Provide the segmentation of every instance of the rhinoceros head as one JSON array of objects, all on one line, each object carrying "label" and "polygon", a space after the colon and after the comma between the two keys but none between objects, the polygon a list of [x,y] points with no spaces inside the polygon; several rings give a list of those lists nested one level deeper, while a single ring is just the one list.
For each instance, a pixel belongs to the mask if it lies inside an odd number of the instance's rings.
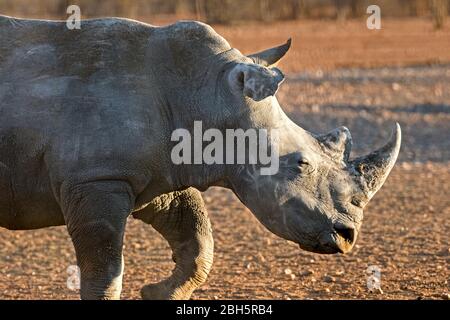
[{"label": "rhinoceros head", "polygon": [[381,148],[367,155],[353,159],[350,158],[352,138],[348,129],[343,126],[323,135],[315,135],[294,124],[283,112],[274,96],[284,77],[280,70],[272,66],[288,51],[289,42],[285,45],[243,58],[230,64],[226,71],[228,87],[234,97],[228,102],[238,106],[240,126],[248,128],[255,127],[266,128],[273,139],[276,128],[277,138],[271,140],[271,148],[277,148],[278,170],[273,174],[261,174],[261,167],[253,165],[242,165],[229,174],[229,182],[233,190],[242,201],[269,230],[286,239],[296,242],[303,249],[319,253],[346,253],[353,247],[362,223],[364,207],[383,184],[394,165],[399,152],[401,141],[401,127],[397,124],[390,140]]}]

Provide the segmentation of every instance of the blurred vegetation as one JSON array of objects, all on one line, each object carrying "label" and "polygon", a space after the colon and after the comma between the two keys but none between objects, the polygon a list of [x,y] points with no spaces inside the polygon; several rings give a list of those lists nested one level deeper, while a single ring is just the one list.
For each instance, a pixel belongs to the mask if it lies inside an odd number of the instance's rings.
[{"label": "blurred vegetation", "polygon": [[66,8],[73,3],[81,7],[83,17],[114,16],[121,16],[135,18],[162,15],[175,15],[185,18],[191,18],[205,21],[211,23],[233,23],[241,21],[269,21],[306,18],[313,19],[323,18],[343,20],[365,16],[368,5],[377,4],[382,8],[382,16],[404,17],[409,16],[427,16],[433,19],[435,28],[442,28],[445,18],[449,14],[450,0],[296,0],[159,0],[32,0],[0,0],[0,13],[10,15],[40,17],[66,17]]},{"label": "blurred vegetation", "polygon": [[449,10],[449,1],[445,0],[432,0],[431,5],[432,14],[433,18],[434,26],[436,29],[440,29],[443,27],[446,16],[447,17]]}]

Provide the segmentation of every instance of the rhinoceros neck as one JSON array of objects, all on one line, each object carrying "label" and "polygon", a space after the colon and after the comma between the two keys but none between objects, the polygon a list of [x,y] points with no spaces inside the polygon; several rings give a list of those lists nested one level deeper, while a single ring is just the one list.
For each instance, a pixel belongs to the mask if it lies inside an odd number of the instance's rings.
[{"label": "rhinoceros neck", "polygon": [[[210,186],[220,184],[226,175],[224,165],[207,165],[201,157],[203,153],[203,148],[206,144],[204,140],[204,134],[208,129],[215,128],[220,130],[224,129],[226,116],[220,98],[220,88],[216,87],[220,80],[220,70],[223,62],[213,64],[204,60],[204,64],[196,70],[195,74],[191,74],[191,79],[179,79],[180,83],[164,88],[164,103],[161,112],[169,129],[167,133],[168,143],[164,145],[165,162],[168,163],[168,180],[174,189],[181,189],[192,186],[202,190],[206,189]],[[189,144],[191,146],[189,163],[176,163],[172,157],[172,153],[174,146],[184,139],[190,139]],[[175,136],[177,132],[181,132],[183,138],[176,140]],[[181,85],[185,90],[178,90]]]},{"label": "rhinoceros neck", "polygon": [[[240,130],[244,132],[254,132],[257,137],[258,148],[261,147],[259,138],[263,131],[268,134],[267,140],[269,145],[273,135],[277,135],[276,146],[280,155],[286,154],[294,150],[300,150],[310,144],[315,143],[315,139],[306,131],[291,121],[283,111],[274,97],[269,98],[265,102],[247,106],[234,106],[225,102],[227,94],[226,88],[221,88],[214,94],[209,94],[209,97],[202,95],[203,103],[199,105],[200,109],[194,108],[178,122],[174,124],[172,128],[185,128],[190,137],[191,163],[177,165],[170,159],[171,180],[174,184],[175,190],[190,186],[203,190],[211,186],[218,186],[234,189],[234,185],[241,183],[241,173],[253,165],[248,163],[250,151],[247,143],[244,149],[246,160],[244,164],[227,160],[229,150],[230,142],[229,137],[236,133]],[[207,149],[213,139],[207,136],[212,130],[220,135],[223,143],[223,161],[219,163],[208,163],[208,154]],[[166,150],[168,154],[172,151]],[[203,104],[207,101],[208,105]],[[235,153],[237,156],[238,148]],[[174,143],[169,145],[173,147]]]}]

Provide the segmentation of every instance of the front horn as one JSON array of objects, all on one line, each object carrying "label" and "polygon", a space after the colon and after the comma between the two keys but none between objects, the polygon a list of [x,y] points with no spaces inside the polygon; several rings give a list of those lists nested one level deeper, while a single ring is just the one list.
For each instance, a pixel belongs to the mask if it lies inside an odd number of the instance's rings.
[{"label": "front horn", "polygon": [[350,162],[350,165],[362,176],[362,190],[367,201],[371,199],[374,195],[382,186],[394,165],[398,156],[401,144],[401,130],[400,125],[396,122],[396,127],[391,136],[388,143],[379,149],[367,155],[355,159]]},{"label": "front horn", "polygon": [[276,47],[247,56],[252,59],[255,64],[257,64],[261,65],[265,67],[271,67],[275,66],[280,59],[284,57],[284,56],[290,48],[291,46],[291,39],[287,39],[289,40],[284,44],[280,46]]}]

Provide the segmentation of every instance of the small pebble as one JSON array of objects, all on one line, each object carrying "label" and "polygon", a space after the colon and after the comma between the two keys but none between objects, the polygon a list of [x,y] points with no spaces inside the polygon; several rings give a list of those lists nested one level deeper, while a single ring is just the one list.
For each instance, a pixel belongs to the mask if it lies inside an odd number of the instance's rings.
[{"label": "small pebble", "polygon": [[266,262],[266,260],[264,256],[260,253],[258,255],[260,262],[264,262],[262,263]]},{"label": "small pebble", "polygon": [[320,106],[316,104],[313,104],[311,108],[313,113],[318,113],[320,110]]},{"label": "small pebble", "polygon": [[401,86],[397,83],[393,83],[392,85],[392,89],[395,91],[399,91],[401,88]]},{"label": "small pebble", "polygon": [[285,274],[287,275],[291,275],[292,274],[292,270],[288,268],[287,267],[284,271]]},{"label": "small pebble", "polygon": [[331,283],[336,281],[334,277],[328,275],[324,277],[324,281],[327,283]]},{"label": "small pebble", "polygon": [[313,270],[307,270],[300,273],[301,276],[309,276],[315,273],[314,272]]}]

